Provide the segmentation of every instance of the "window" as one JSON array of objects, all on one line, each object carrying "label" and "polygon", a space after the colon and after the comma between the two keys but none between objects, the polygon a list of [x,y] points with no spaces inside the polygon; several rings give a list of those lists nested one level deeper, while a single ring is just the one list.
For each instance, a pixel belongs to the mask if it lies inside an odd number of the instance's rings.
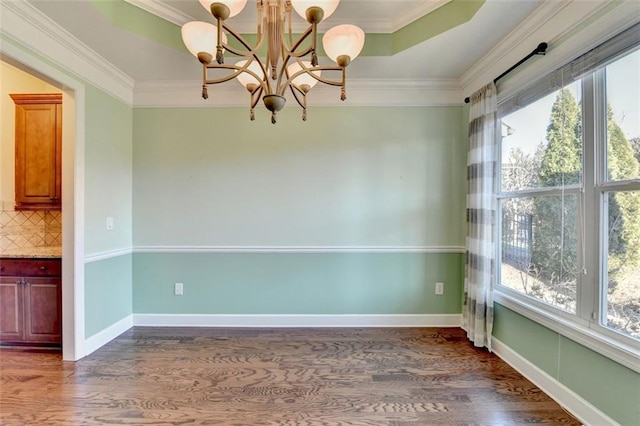
[{"label": "window", "polygon": [[496,300],[515,306],[525,315],[549,318],[548,324],[561,323],[562,332],[569,329],[594,341],[595,346],[606,345],[607,356],[613,348],[622,354],[618,360],[637,369],[637,354],[640,347],[640,96],[640,51],[636,34],[640,27],[637,25],[505,100],[499,99],[499,114],[501,128],[500,175],[498,186],[499,227],[498,232]]},{"label": "window", "polygon": [[582,140],[579,96],[580,82],[578,81],[502,118],[501,181],[500,209],[501,213],[501,282],[504,286],[542,302],[572,313],[576,313],[577,284],[579,268],[578,257],[578,220],[580,216],[579,196],[581,191],[582,171]]},{"label": "window", "polygon": [[601,313],[602,325],[640,340],[640,100],[640,49],[610,64],[604,69],[606,109],[606,151],[603,156],[606,164],[606,173],[597,189],[602,193],[604,233],[603,249],[604,271],[602,282],[602,296]]}]

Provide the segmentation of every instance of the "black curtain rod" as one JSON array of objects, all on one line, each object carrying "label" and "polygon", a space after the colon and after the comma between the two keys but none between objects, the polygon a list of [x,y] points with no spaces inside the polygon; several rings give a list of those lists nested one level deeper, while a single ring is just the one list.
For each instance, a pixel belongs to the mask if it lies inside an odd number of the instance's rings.
[{"label": "black curtain rod", "polygon": [[[502,78],[518,67],[523,63],[532,57],[536,55],[545,55],[548,45],[546,42],[542,42],[529,54],[522,59],[504,72],[494,79],[493,82],[495,83]],[[470,98],[466,97],[464,101],[466,103],[470,103]]]}]

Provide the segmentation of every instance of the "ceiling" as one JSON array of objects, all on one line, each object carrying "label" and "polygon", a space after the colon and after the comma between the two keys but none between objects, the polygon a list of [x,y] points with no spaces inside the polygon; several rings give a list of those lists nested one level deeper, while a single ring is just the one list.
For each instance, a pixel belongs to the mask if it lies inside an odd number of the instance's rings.
[{"label": "ceiling", "polygon": [[[413,81],[431,79],[458,79],[542,4],[543,0],[456,0],[342,0],[336,12],[320,28],[321,32],[336,24],[353,23],[362,27],[373,41],[411,31],[418,44],[402,47],[398,53],[372,51],[366,56],[359,56],[348,68],[349,79],[405,79]],[[213,20],[196,0],[28,0],[32,5],[138,83],[144,81],[173,80],[178,81],[201,79],[201,69],[198,63],[179,42],[179,25],[189,20]],[[457,1],[457,5],[474,2],[479,8],[468,21],[447,26],[441,22],[445,10]],[[255,27],[255,10],[250,0],[245,10],[227,22],[242,32],[248,32]],[[422,27],[411,27],[411,22],[424,22]]]}]

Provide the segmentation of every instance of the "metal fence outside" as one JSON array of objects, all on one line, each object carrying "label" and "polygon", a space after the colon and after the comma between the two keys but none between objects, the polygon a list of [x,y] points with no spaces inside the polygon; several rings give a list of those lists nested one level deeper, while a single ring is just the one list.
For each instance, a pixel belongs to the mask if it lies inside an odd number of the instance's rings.
[{"label": "metal fence outside", "polygon": [[521,270],[526,271],[530,267],[532,259],[533,227],[533,214],[511,214],[504,217],[502,223],[502,261],[511,265]]}]

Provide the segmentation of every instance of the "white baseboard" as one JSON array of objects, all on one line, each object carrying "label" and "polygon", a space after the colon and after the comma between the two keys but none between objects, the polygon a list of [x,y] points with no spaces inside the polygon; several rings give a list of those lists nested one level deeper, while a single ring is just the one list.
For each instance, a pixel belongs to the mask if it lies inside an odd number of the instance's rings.
[{"label": "white baseboard", "polygon": [[214,314],[210,315],[184,314],[133,314],[133,326],[184,326],[207,327],[459,327],[461,323],[461,314],[393,315],[220,315]]},{"label": "white baseboard", "polygon": [[494,353],[510,365],[525,377],[541,389],[585,425],[618,425],[618,423],[553,377],[523,357],[501,341],[493,337],[492,340],[492,349]]},{"label": "white baseboard", "polygon": [[133,325],[133,315],[130,315],[92,336],[86,339],[84,343],[84,357],[92,353],[131,328]]}]

